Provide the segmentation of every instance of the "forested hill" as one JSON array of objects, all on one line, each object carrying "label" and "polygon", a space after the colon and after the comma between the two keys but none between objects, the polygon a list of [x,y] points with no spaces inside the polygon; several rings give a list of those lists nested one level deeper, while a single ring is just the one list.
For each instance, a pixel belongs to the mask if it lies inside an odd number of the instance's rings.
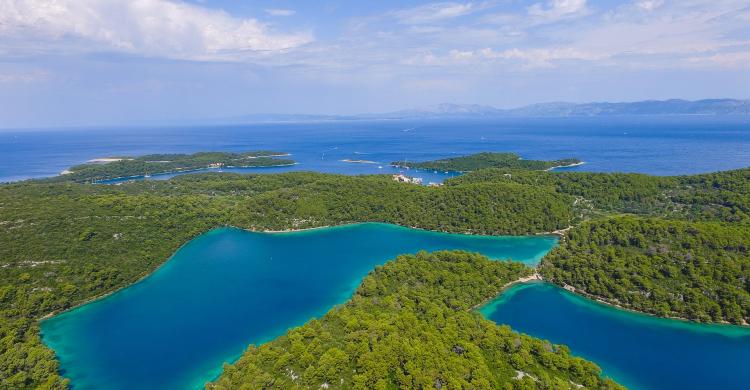
[{"label": "forested hill", "polygon": [[620,217],[586,223],[571,230],[562,244],[544,258],[541,271],[545,278],[558,284],[572,286],[580,293],[591,295],[617,305],[661,316],[674,316],[702,322],[728,322],[736,324],[750,324],[750,227],[712,223]]},{"label": "forested hill", "polygon": [[[537,172],[525,170],[486,169],[448,180],[447,187],[472,183],[513,183],[553,189],[559,193],[574,197],[576,221],[592,220],[572,229],[561,245],[543,260],[544,275],[557,284],[573,286],[580,292],[611,303],[662,316],[675,316],[698,321],[729,322],[735,323],[750,322],[750,168],[698,175],[663,177],[635,174],[568,172]],[[609,217],[624,214],[632,214],[648,218]]]},{"label": "forested hill", "polygon": [[572,198],[549,189],[511,183],[473,183],[461,186],[433,188],[396,182],[386,175],[357,177],[312,173],[290,173],[275,175],[245,175],[212,173],[179,176],[167,181],[139,181],[116,186],[82,184],[71,182],[31,181],[0,185],[0,354],[0,388],[64,387],[53,352],[43,345],[39,337],[39,318],[131,284],[164,262],[178,247],[197,235],[217,226],[231,225],[252,230],[279,230],[371,221],[387,222],[439,231],[487,234],[526,234],[555,230],[569,225],[572,219]]},{"label": "forested hill", "polygon": [[696,175],[676,176],[653,176],[641,174],[574,172],[540,172],[512,169],[488,169],[466,174],[446,181],[446,186],[461,186],[471,183],[513,183],[553,189],[558,193],[576,197],[576,207],[579,212],[600,214],[605,213],[628,213],[677,219],[730,222],[735,223],[750,224],[750,168]]},{"label": "forested hill", "polygon": [[600,378],[601,370],[593,363],[571,356],[567,348],[514,332],[508,326],[499,326],[469,309],[497,294],[504,285],[533,271],[519,263],[491,261],[483,256],[461,252],[437,252],[402,256],[371,272],[348,303],[332,310],[321,319],[311,321],[266,344],[250,347],[235,365],[226,365],[222,376],[208,389],[392,389],[563,389],[585,387],[591,389],[616,389],[621,387],[610,380]]},{"label": "forested hill", "polygon": [[135,157],[117,157],[100,159],[84,164],[71,167],[59,176],[46,180],[59,181],[94,182],[108,179],[132,177],[194,170],[215,167],[261,167],[291,165],[296,163],[292,160],[278,158],[289,154],[272,151],[252,151],[240,153],[218,152],[202,152],[191,154],[154,154]]},{"label": "forested hill", "polygon": [[[282,230],[371,221],[386,222],[438,231],[481,234],[529,234],[547,232],[585,223],[571,231],[559,254],[544,261],[546,275],[559,284],[567,283],[603,299],[658,314],[677,315],[703,320],[739,321],[747,307],[743,288],[748,291],[746,228],[750,227],[750,169],[689,176],[659,177],[644,175],[537,171],[516,167],[483,169],[447,181],[444,187],[431,188],[396,182],[386,175],[348,176],[303,172],[272,175],[198,174],[179,176],[166,181],[139,181],[116,186],[82,184],[63,177],[56,180],[36,180],[0,185],[0,378],[0,388],[65,388],[53,353],[39,341],[39,318],[129,285],[161,264],[182,244],[213,227],[230,225],[253,230]],[[530,352],[503,351],[489,373],[479,365],[473,373],[488,380],[504,380],[509,364],[542,378],[553,371],[563,373],[565,365],[555,366],[555,358],[532,348]],[[447,311],[483,294],[442,301],[401,299],[400,292],[378,289],[380,303],[396,301],[436,307],[436,314],[476,329],[487,327],[468,313]],[[466,333],[468,352],[476,345],[494,354],[499,341],[484,344],[482,333]],[[360,317],[368,324],[367,308],[354,301],[352,311],[342,311],[353,327]],[[443,323],[426,325],[413,317],[409,306],[404,306],[404,323],[450,332]],[[426,366],[443,367],[445,351],[431,351],[420,356]],[[420,279],[424,285],[445,286],[441,294],[459,294],[463,290],[441,279]],[[637,222],[611,217],[623,212],[651,217]],[[343,361],[343,355],[335,350],[324,359],[331,362]],[[311,340],[326,340],[326,334],[304,333]],[[390,316],[398,314],[385,307],[377,309]],[[575,255],[579,253],[591,262],[577,262]],[[534,368],[539,359],[550,370]],[[474,272],[467,266],[451,272]],[[454,342],[447,333],[439,342]],[[335,347],[353,357],[344,345]],[[584,381],[584,372],[576,372],[572,374]],[[433,340],[421,340],[420,345],[429,346]],[[405,287],[427,288],[410,282]],[[611,288],[623,281],[624,289]],[[632,298],[637,293],[649,299]]]},{"label": "forested hill", "polygon": [[488,168],[524,169],[533,170],[546,170],[551,168],[568,166],[580,164],[580,160],[574,158],[570,158],[550,161],[536,160],[524,160],[518,155],[514,153],[503,153],[485,152],[469,155],[432,161],[420,162],[400,161],[392,162],[391,165],[398,167],[444,171],[467,172]]}]

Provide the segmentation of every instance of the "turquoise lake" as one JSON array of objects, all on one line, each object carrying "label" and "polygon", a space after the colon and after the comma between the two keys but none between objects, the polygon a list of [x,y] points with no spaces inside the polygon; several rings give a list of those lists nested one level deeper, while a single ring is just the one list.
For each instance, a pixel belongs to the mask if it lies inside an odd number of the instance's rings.
[{"label": "turquoise lake", "polygon": [[42,340],[55,351],[60,361],[63,375],[70,378],[74,389],[183,389],[198,388],[219,374],[223,363],[235,360],[249,344],[267,341],[312,318],[321,316],[335,305],[345,302],[369,271],[400,254],[447,249],[459,249],[478,252],[495,259],[514,259],[534,266],[556,243],[557,238],[546,236],[522,237],[489,237],[436,233],[383,224],[369,223],[291,233],[256,233],[230,228],[216,229],[199,236],[179,249],[167,263],[145,279],[114,294],[42,322]]},{"label": "turquoise lake", "polygon": [[735,326],[695,324],[677,320],[662,319],[618,309],[580,297],[548,283],[531,283],[513,286],[497,299],[480,309],[481,313],[495,322],[510,325],[514,330],[569,346],[573,353],[593,361],[603,368],[604,374],[633,389],[750,389],[750,329]]}]

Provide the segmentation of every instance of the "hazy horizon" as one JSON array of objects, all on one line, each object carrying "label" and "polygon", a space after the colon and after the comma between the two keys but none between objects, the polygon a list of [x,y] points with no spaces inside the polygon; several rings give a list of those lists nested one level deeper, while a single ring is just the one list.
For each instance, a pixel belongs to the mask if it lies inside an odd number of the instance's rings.
[{"label": "hazy horizon", "polygon": [[0,128],[127,125],[140,123],[201,120],[259,114],[347,115],[396,111],[444,103],[475,104],[509,108],[549,102],[629,102],[646,100],[726,98],[749,99],[750,81],[750,5],[741,0],[610,0],[594,2],[584,0],[476,1],[385,1],[374,3],[354,3],[334,0],[317,3],[282,0],[236,2],[225,0],[111,0],[0,0]]}]

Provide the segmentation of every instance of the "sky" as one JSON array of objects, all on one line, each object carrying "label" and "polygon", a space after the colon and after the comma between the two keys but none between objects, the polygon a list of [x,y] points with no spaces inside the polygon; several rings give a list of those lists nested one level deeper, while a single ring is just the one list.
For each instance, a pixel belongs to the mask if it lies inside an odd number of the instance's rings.
[{"label": "sky", "polygon": [[540,102],[632,101],[654,99],[750,98],[750,0],[577,0],[397,1],[305,0],[0,0],[0,128],[105,125],[126,125],[151,122],[178,123],[259,113],[349,114],[393,111],[448,102],[491,105],[505,109]]}]

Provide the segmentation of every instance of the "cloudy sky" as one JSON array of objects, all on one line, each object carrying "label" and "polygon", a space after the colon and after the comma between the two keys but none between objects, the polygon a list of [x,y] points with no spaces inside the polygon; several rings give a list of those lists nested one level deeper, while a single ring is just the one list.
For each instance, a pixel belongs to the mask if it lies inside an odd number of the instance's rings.
[{"label": "cloudy sky", "polygon": [[388,111],[447,102],[488,104],[503,108],[550,101],[624,101],[672,98],[697,99],[715,97],[750,98],[750,0],[563,0],[435,2],[414,1],[158,0],[0,0],[0,128],[14,127],[136,124],[151,121],[176,122],[259,113],[324,113],[341,114]]}]

